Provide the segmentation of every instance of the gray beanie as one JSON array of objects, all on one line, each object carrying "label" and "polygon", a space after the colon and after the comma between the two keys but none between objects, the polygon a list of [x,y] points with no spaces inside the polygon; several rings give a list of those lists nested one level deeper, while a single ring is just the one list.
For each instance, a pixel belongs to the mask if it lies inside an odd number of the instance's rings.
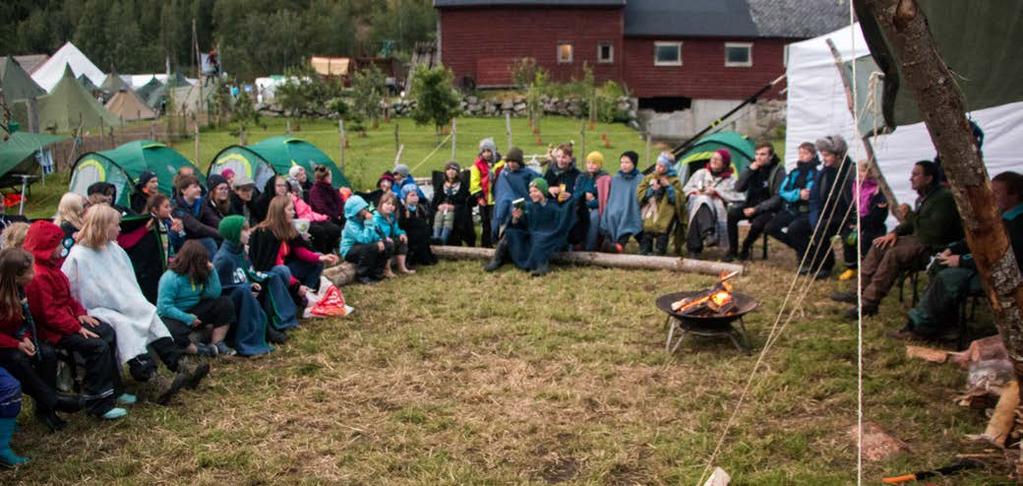
[{"label": "gray beanie", "polygon": [[481,153],[485,150],[489,150],[496,155],[497,151],[496,145],[493,139],[488,137],[481,140],[479,144],[479,153]]},{"label": "gray beanie", "polygon": [[842,136],[838,135],[830,135],[817,140],[815,144],[818,151],[824,151],[841,156],[846,154],[848,147],[846,142]]},{"label": "gray beanie", "polygon": [[409,167],[405,164],[397,164],[393,170],[394,173],[399,174],[403,177],[410,177],[410,171]]}]

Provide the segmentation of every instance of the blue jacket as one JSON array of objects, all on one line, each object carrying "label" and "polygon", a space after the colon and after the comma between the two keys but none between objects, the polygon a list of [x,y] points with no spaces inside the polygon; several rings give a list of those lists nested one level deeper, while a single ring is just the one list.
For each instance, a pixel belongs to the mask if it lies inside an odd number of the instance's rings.
[{"label": "blue jacket", "polygon": [[373,221],[376,228],[382,239],[385,238],[397,239],[400,235],[404,235],[405,231],[400,228],[398,223],[398,219],[395,213],[392,213],[390,217],[386,217],[379,212],[374,213]]},{"label": "blue jacket", "polygon": [[157,306],[157,312],[159,316],[180,321],[189,324],[195,320],[196,316],[188,312],[203,299],[208,299],[220,297],[222,290],[220,278],[215,268],[211,272],[205,283],[198,285],[190,281],[189,277],[177,273],[171,270],[166,271],[159,280]]},{"label": "blue jacket", "polygon": [[340,253],[342,258],[346,256],[350,249],[357,244],[370,244],[382,239],[377,231],[374,218],[366,220],[359,217],[360,211],[368,208],[368,204],[361,196],[353,195],[346,201],[344,210],[346,219],[345,225],[343,229],[340,247]]},{"label": "blue jacket", "polygon": [[800,200],[800,193],[801,189],[807,189],[812,191],[817,173],[817,168],[818,162],[815,157],[812,161],[804,163],[797,162],[797,166],[787,175],[779,190],[778,194],[785,204],[785,208],[797,212],[805,212],[809,202]]},{"label": "blue jacket", "polygon": [[597,174],[592,175],[587,172],[583,172],[576,178],[573,196],[577,198],[585,200],[585,193],[592,193],[594,198],[585,202],[588,209],[599,209],[598,191],[596,181],[601,177],[609,176],[601,169]]}]

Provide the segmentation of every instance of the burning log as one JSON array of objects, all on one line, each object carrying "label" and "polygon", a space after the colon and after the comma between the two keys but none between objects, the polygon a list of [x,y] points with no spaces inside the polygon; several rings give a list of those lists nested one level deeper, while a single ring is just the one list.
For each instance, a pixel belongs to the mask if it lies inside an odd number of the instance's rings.
[{"label": "burning log", "polygon": [[722,273],[719,281],[710,289],[699,293],[693,296],[684,298],[672,304],[672,311],[687,316],[701,316],[705,317],[726,316],[735,311],[736,302],[732,293],[732,285],[728,280],[735,276],[737,272],[729,274]]}]

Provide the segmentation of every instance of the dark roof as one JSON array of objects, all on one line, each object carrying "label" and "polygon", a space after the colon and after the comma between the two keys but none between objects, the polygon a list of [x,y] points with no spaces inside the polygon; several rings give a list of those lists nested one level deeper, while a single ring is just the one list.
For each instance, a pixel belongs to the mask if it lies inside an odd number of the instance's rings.
[{"label": "dark roof", "polygon": [[572,7],[620,7],[626,5],[626,0],[511,0],[433,0],[433,5],[435,8],[458,7],[476,7],[507,6],[511,5],[518,6]]},{"label": "dark roof", "polygon": [[750,15],[750,10],[746,0],[628,0],[625,9],[625,35],[632,36],[758,37],[757,29]]},{"label": "dark roof", "polygon": [[797,38],[812,38],[849,26],[849,0],[748,0],[752,17],[760,37]]}]

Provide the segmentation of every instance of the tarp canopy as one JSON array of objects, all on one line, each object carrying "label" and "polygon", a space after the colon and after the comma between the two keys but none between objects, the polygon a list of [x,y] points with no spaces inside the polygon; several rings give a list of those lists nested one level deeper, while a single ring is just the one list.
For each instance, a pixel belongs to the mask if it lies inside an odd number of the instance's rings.
[{"label": "tarp canopy", "polygon": [[[36,105],[38,116],[38,128],[45,130],[54,130],[64,132],[77,128],[81,124],[83,128],[99,128],[101,124],[108,127],[120,124],[118,119],[107,111],[75,78],[71,68],[67,68],[64,76],[49,94],[38,98]],[[14,104],[13,114],[16,120],[24,127],[29,127],[28,116],[29,106],[25,100]]]},{"label": "tarp canopy", "polygon": [[731,154],[731,163],[737,173],[747,167],[754,158],[755,144],[742,134],[732,131],[724,131],[702,137],[685,152],[678,157],[677,168],[686,168],[686,179],[705,165],[715,151],[726,148]]},{"label": "tarp canopy", "polygon": [[258,189],[262,190],[268,180],[276,174],[286,176],[292,165],[301,165],[311,179],[315,165],[324,165],[332,171],[332,183],[334,187],[350,187],[350,183],[334,162],[327,155],[305,140],[284,136],[276,136],[248,146],[235,145],[225,148],[215,156],[209,168],[209,174],[219,174],[230,167],[236,174],[245,174],[255,181]]},{"label": "tarp canopy", "polygon": [[78,158],[73,166],[69,190],[84,196],[89,186],[97,182],[109,182],[117,188],[117,205],[130,206],[130,196],[142,172],[148,170],[154,172],[158,177],[160,193],[171,195],[173,178],[182,166],[191,166],[204,185],[204,180],[199,169],[179,153],[166,145],[148,140],[141,140],[127,143],[108,151],[85,153]]},{"label": "tarp canopy", "polygon": [[[1018,51],[1023,42],[1023,23],[1017,19],[1023,18],[1023,3],[1018,0],[987,0],[978,2],[957,0],[931,0],[918,3],[943,59],[955,76],[954,82],[962,90],[968,110],[974,111],[1023,101],[1023,58]],[[917,105],[911,93],[902,85],[900,68],[887,41],[873,17],[863,9],[862,2],[854,2],[867,44],[874,59],[885,75],[885,93],[883,103],[883,115],[889,127],[912,124],[922,121]]]},{"label": "tarp canopy", "polygon": [[8,55],[5,59],[0,59],[0,88],[2,88],[5,100],[9,103],[16,101],[44,95],[46,91],[33,81],[26,71],[22,67],[12,56]]},{"label": "tarp canopy", "polygon": [[[859,23],[823,36],[790,45],[787,71],[788,97],[785,157],[787,166],[795,166],[799,143],[811,142],[830,134],[841,134],[849,144],[851,157],[855,160],[865,159],[865,152],[849,111],[843,83],[826,40],[831,38],[844,61],[857,59],[868,55],[867,47],[859,28]],[[915,162],[934,159],[936,152],[923,122],[909,125],[901,125],[892,133],[873,137],[872,142],[879,165],[899,201],[912,204],[916,197],[909,184],[909,175]],[[974,111],[969,113],[986,134],[983,148],[984,160],[990,175],[1020,168],[1019,141],[1023,139],[1023,101]]]},{"label": "tarp canopy", "polygon": [[134,91],[126,87],[114,94],[104,107],[114,115],[125,121],[144,120],[148,120],[157,118],[157,113],[142,100]]},{"label": "tarp canopy", "polygon": [[68,138],[66,137],[47,134],[39,134],[20,131],[11,134],[7,141],[0,140],[0,180],[4,181],[1,185],[5,185],[10,183],[9,175],[14,174],[35,174],[40,166],[34,157],[36,152],[52,144]]},{"label": "tarp canopy", "polygon": [[32,73],[32,78],[39,86],[48,91],[52,91],[64,75],[65,68],[70,67],[75,76],[86,75],[94,85],[102,84],[105,74],[77,48],[71,42],[67,42],[56,52]]}]

